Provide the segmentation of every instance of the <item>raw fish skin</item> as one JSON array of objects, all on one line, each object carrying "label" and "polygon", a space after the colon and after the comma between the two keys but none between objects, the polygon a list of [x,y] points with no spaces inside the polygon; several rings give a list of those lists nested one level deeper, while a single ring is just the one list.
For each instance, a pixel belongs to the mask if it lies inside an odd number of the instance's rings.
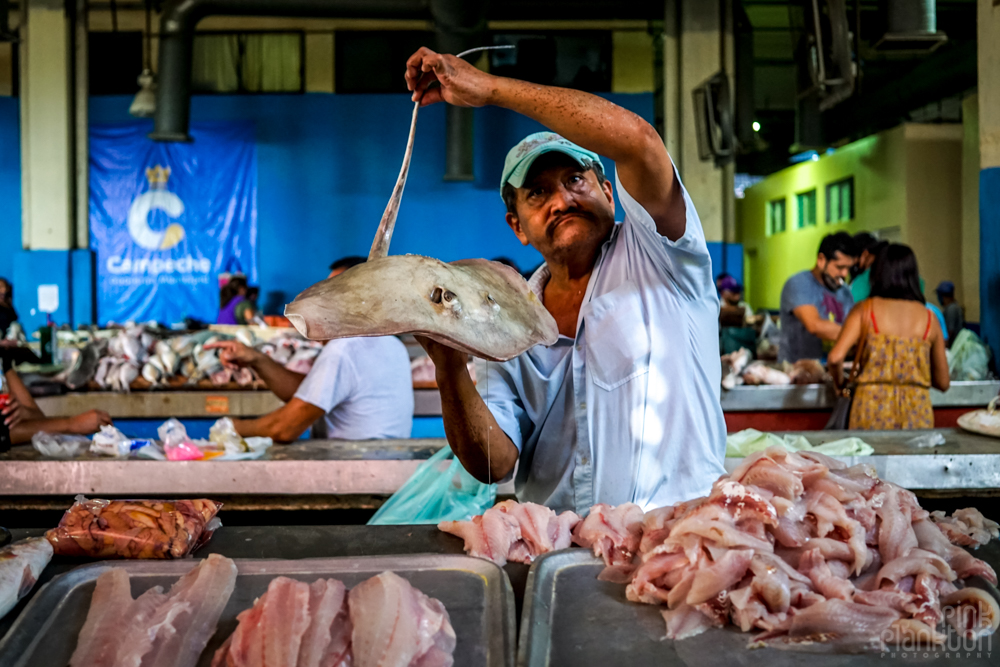
[{"label": "raw fish skin", "polygon": [[152,626],[159,628],[151,650],[142,660],[141,667],[194,667],[210,639],[215,633],[219,619],[235,587],[237,572],[236,562],[217,554],[211,554],[175,583],[168,594],[168,600],[159,607],[152,620]]},{"label": "raw fish skin", "polygon": [[351,631],[346,588],[342,582],[334,579],[321,579],[310,585],[309,611],[310,623],[302,639],[296,667],[329,667],[346,665],[350,664],[350,639]]},{"label": "raw fish skin", "polygon": [[603,557],[607,566],[629,563],[638,551],[642,535],[644,513],[640,507],[632,503],[627,503],[614,507],[602,504],[594,505],[586,518],[574,528],[573,539],[574,543],[586,548],[592,548],[595,556]]},{"label": "raw fish skin", "polygon": [[270,582],[264,604],[259,631],[263,634],[264,650],[264,664],[270,667],[296,667],[302,638],[310,624],[310,589],[308,584],[285,577],[277,577]]},{"label": "raw fish skin", "polygon": [[488,559],[501,566],[508,561],[530,563],[539,555],[570,546],[574,529],[581,521],[579,516],[569,510],[558,515],[548,507],[532,503],[521,503],[509,500],[500,503],[468,521],[445,521],[438,524],[438,529],[461,538],[465,541],[465,551],[473,556]]},{"label": "raw fish skin", "polygon": [[121,637],[121,630],[132,602],[128,572],[120,568],[112,568],[102,573],[97,579],[86,620],[78,636],[76,648],[70,659],[70,667],[98,667],[113,666]]},{"label": "raw fish skin", "polygon": [[53,551],[51,544],[45,538],[29,538],[0,549],[0,618],[6,615],[32,588],[52,557]]},{"label": "raw fish skin", "polygon": [[356,667],[450,667],[453,663],[453,654],[456,643],[456,637],[446,610],[440,601],[430,598],[411,586],[406,580],[390,572],[385,572],[354,587],[349,594],[349,602],[352,630],[352,650]]}]

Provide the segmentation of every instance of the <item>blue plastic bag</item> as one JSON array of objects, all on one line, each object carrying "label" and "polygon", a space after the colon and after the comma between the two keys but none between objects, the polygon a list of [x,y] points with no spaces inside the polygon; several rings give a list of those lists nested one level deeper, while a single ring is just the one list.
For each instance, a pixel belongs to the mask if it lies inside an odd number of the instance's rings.
[{"label": "blue plastic bag", "polygon": [[412,477],[384,503],[369,521],[367,525],[389,525],[434,524],[448,520],[462,521],[481,514],[495,503],[497,484],[486,485],[480,482],[467,472],[449,447],[446,446],[420,465]]}]

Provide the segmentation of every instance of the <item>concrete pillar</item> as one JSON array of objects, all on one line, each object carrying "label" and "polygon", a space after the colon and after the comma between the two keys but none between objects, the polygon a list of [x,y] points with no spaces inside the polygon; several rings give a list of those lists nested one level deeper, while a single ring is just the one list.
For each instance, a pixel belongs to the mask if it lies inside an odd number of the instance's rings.
[{"label": "concrete pillar", "polygon": [[1000,6],[992,0],[978,0],[978,94],[980,161],[979,188],[980,240],[980,291],[981,327],[983,335],[992,348],[995,358],[1000,358],[1000,78],[997,74],[1000,70]]},{"label": "concrete pillar", "polygon": [[[87,221],[86,62],[86,32],[83,25],[74,26],[72,17],[84,3],[73,0],[27,0],[22,4],[20,56],[20,97],[22,220],[22,251],[14,257],[15,306],[26,329],[31,332],[46,321],[42,306],[52,307],[51,318],[58,324],[78,324],[92,321],[92,303],[93,277]],[[77,116],[74,101],[76,94],[81,95],[84,113]],[[73,224],[77,214],[81,220],[79,225]],[[83,92],[73,91],[77,82]],[[82,205],[74,198],[78,190]],[[82,48],[75,53],[75,43]],[[74,32],[81,38],[74,41]]]},{"label": "concrete pillar", "polygon": [[972,94],[962,100],[962,123],[963,127],[961,181],[961,216],[962,220],[961,255],[961,274],[957,294],[960,303],[964,306],[966,320],[972,322],[980,322],[980,240],[979,181],[980,163],[978,109],[978,95]]},{"label": "concrete pillar", "polygon": [[732,84],[733,61],[732,20],[722,18],[731,15],[731,0],[666,0],[663,45],[664,124],[666,145],[699,213],[708,242],[735,241],[735,213],[733,189],[734,167],[717,168],[713,161],[702,161],[699,157],[692,91],[722,68],[723,59]]},{"label": "concrete pillar", "polygon": [[666,0],[665,5],[664,27],[662,44],[663,52],[663,99],[664,140],[668,151],[677,169],[683,173],[683,156],[681,143],[682,131],[680,93],[681,89],[680,46],[680,18],[681,0]]},{"label": "concrete pillar", "polygon": [[22,205],[23,241],[25,248],[36,249],[69,250],[74,244],[72,192],[74,180],[72,129],[73,122],[72,105],[71,26],[61,0],[27,0],[26,24],[22,31],[21,55],[22,61],[21,80]]}]

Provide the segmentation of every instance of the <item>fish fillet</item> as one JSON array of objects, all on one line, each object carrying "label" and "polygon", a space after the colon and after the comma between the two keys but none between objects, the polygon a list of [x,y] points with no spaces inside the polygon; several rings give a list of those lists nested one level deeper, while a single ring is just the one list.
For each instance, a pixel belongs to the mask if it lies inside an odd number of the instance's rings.
[{"label": "fish fillet", "polygon": [[1000,605],[982,590],[965,587],[964,578],[978,576],[996,582],[993,568],[954,543],[973,546],[1000,533],[1000,527],[971,507],[948,516],[923,510],[913,492],[879,479],[870,465],[847,466],[829,457],[772,447],[748,457],[732,473],[719,478],[708,496],[648,511],[638,521],[638,548],[629,559],[625,550],[616,556],[617,541],[634,545],[636,536],[608,519],[631,508],[594,505],[587,519],[576,528],[577,542],[603,556],[607,565],[598,578],[626,584],[627,600],[668,606],[663,613],[669,639],[693,636],[710,627],[731,622],[747,632],[755,628],[766,631],[750,644],[788,650],[830,653],[880,650],[891,644],[936,646],[946,638],[937,630],[946,619],[957,632],[976,638],[995,632],[1000,623]]},{"label": "fish fillet", "polygon": [[352,645],[354,664],[358,667],[449,667],[454,663],[452,655],[457,642],[447,611],[438,600],[430,598],[411,586],[406,580],[390,572],[385,572],[354,587],[349,594],[350,617],[352,625]]}]

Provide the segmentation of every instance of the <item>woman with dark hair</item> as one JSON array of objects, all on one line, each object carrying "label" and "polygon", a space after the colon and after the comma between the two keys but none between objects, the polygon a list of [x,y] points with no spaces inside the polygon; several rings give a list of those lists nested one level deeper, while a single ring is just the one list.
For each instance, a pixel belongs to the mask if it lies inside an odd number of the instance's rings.
[{"label": "woman with dark hair", "polygon": [[227,324],[234,325],[240,323],[237,318],[237,307],[246,300],[246,293],[248,288],[246,278],[241,275],[234,275],[229,280],[220,290],[220,308],[217,320],[217,324]]},{"label": "woman with dark hair", "polygon": [[843,363],[850,349],[858,345],[855,362],[859,367],[849,422],[850,429],[879,430],[922,429],[934,427],[929,388],[932,386],[945,392],[950,386],[944,336],[938,321],[926,307],[921,289],[916,257],[909,247],[901,244],[891,244],[881,249],[871,271],[871,296],[855,306],[845,322],[842,332],[828,358],[828,368],[838,389],[844,385]]},{"label": "woman with dark hair", "polygon": [[12,284],[5,278],[0,278],[0,338],[5,337],[10,324],[18,319],[17,313],[14,309],[12,299]]}]

